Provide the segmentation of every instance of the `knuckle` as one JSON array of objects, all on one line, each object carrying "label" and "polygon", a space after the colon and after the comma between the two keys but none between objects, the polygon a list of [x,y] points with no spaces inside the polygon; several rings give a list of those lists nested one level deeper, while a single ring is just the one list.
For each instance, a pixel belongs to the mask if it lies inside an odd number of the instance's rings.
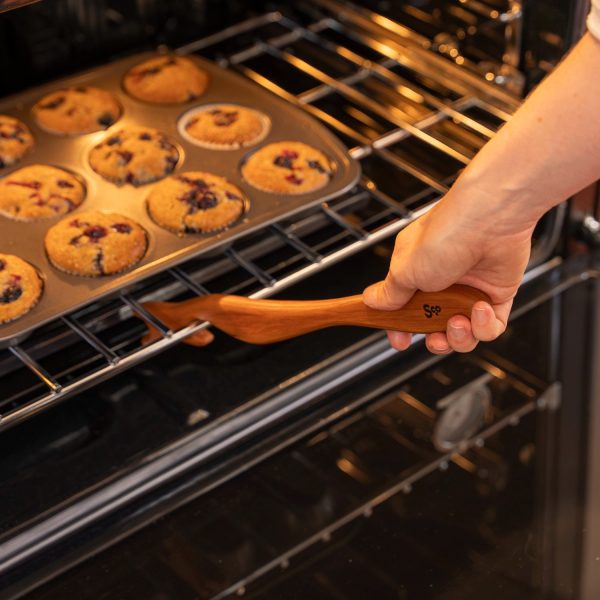
[{"label": "knuckle", "polygon": [[404,274],[402,269],[401,269],[392,261],[389,271],[386,277],[386,282],[389,286],[394,287],[403,287],[404,281]]}]

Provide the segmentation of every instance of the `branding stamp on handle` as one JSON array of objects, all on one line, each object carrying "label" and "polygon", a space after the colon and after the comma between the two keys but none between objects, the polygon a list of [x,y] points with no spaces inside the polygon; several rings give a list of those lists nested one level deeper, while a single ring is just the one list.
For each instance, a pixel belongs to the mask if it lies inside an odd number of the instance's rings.
[{"label": "branding stamp on handle", "polygon": [[423,307],[424,312],[425,316],[429,319],[440,314],[442,309],[440,305],[434,305],[424,304]]}]

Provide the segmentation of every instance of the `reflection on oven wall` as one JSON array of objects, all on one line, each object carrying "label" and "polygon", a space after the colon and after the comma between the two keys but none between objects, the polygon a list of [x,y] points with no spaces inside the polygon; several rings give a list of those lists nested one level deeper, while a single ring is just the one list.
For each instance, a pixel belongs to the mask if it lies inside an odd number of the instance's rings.
[{"label": "reflection on oven wall", "polygon": [[565,53],[581,36],[585,30],[585,19],[589,9],[590,0],[580,0],[573,2],[566,0],[543,0],[539,1],[526,1],[524,13],[524,28],[522,62],[522,68],[527,75],[527,88],[529,89],[538,82],[553,69]]}]

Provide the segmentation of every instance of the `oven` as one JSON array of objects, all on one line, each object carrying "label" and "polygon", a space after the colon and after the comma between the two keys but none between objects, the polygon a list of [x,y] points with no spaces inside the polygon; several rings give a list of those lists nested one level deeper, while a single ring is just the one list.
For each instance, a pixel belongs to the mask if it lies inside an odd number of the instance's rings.
[{"label": "oven", "polygon": [[[536,230],[531,260],[505,335],[467,355],[432,356],[419,335],[404,354],[390,350],[384,333],[350,327],[325,330],[268,346],[251,346],[215,331],[215,341],[201,349],[180,342],[208,325],[202,322],[174,332],[158,321],[159,338],[148,346],[141,343],[146,328],[134,314],[145,300],[185,299],[208,292],[310,300],[354,294],[385,276],[396,233],[435,205],[473,155],[515,111],[524,95],[582,33],[586,3],[521,3],[512,0],[300,1],[291,3],[182,0],[173,3],[44,0],[0,14],[1,94],[6,95],[161,44],[203,57],[238,73],[320,121],[343,141],[363,170],[359,183],[347,193],[276,221],[209,252],[203,252],[53,320],[0,351],[0,598],[5,599],[297,599],[393,599],[550,598],[591,600],[600,594],[600,527],[599,326],[596,189],[546,214]],[[27,3],[2,2],[0,10]]]}]

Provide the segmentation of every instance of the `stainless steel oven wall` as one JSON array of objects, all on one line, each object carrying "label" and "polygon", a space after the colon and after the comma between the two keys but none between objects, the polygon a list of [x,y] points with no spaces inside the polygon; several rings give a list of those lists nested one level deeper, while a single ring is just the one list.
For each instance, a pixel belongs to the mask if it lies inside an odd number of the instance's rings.
[{"label": "stainless steel oven wall", "polygon": [[[587,476],[583,521],[583,538],[581,574],[581,600],[596,600],[600,595],[600,413],[600,284],[596,278],[593,282],[594,290],[593,303],[591,307],[593,318],[591,325],[592,343],[587,357],[589,362],[589,409],[586,414],[586,419],[589,427],[588,434],[589,446],[586,470]],[[579,353],[583,355],[584,349],[580,345]]]},{"label": "stainless steel oven wall", "polygon": [[589,0],[524,0],[524,6],[521,69],[527,77],[526,90],[530,89],[552,70],[568,50],[585,32],[585,22],[590,4]]}]

